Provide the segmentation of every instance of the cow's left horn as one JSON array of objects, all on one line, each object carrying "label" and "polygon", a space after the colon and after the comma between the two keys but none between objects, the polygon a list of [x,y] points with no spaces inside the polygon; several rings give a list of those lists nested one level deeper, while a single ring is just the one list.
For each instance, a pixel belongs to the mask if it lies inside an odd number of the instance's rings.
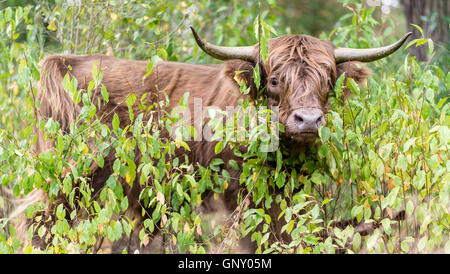
[{"label": "cow's left horn", "polygon": [[396,42],[390,45],[384,47],[363,49],[343,48],[338,47],[334,50],[335,60],[336,63],[340,63],[348,61],[352,61],[371,62],[385,57],[395,52],[399,48],[401,47],[406,40],[413,32],[409,32],[402,38]]},{"label": "cow's left horn", "polygon": [[204,52],[213,57],[220,60],[240,59],[245,61],[254,62],[254,57],[253,53],[254,49],[254,46],[231,47],[227,47],[214,45],[206,41],[199,37],[199,36],[195,30],[191,25],[190,27],[197,43]]}]

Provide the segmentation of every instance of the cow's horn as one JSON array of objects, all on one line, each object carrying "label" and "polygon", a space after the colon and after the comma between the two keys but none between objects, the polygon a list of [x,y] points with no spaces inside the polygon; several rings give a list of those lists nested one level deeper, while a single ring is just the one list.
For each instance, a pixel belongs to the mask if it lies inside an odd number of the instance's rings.
[{"label": "cow's horn", "polygon": [[343,48],[338,47],[334,50],[335,60],[336,63],[340,63],[348,61],[352,61],[371,62],[385,57],[391,54],[401,47],[406,40],[413,32],[409,32],[402,38],[396,42],[390,45],[384,47],[363,49]]},{"label": "cow's horn", "polygon": [[240,59],[245,61],[254,62],[253,52],[254,48],[253,46],[233,47],[227,47],[214,45],[206,41],[199,37],[199,36],[195,30],[191,25],[190,27],[197,43],[204,52],[213,57],[220,60]]}]

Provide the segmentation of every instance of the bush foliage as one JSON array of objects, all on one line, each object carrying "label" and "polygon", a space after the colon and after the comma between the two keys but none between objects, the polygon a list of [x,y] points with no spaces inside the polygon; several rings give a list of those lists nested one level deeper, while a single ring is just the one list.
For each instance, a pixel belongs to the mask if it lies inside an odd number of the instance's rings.
[{"label": "bush foliage", "polygon": [[[388,58],[369,64],[373,73],[366,85],[360,87],[351,79],[339,78],[330,97],[331,104],[326,126],[319,128],[320,138],[314,146],[294,157],[281,148],[275,152],[259,152],[260,141],[250,145],[247,153],[239,155],[245,159],[239,183],[251,194],[240,196],[234,214],[220,218],[200,213],[201,193],[213,190],[215,198],[226,189],[231,179],[228,170],[221,169],[222,159],[215,158],[208,167],[189,162],[187,157],[175,157],[175,148],[182,146],[188,148],[186,143],[161,137],[161,131],[172,127],[178,118],[163,110],[168,103],[166,98],[153,105],[146,105],[131,94],[126,100],[132,124],[122,126],[114,113],[112,130],[100,123],[95,102],[90,101],[93,88],[101,87],[103,100],[108,100],[108,92],[101,84],[102,72],[93,67],[93,79],[87,91],[76,90],[76,81],[66,77],[62,85],[76,102],[82,102],[83,107],[69,134],[63,134],[56,121],[37,119],[36,83],[39,79],[38,61],[52,53],[103,53],[125,58],[149,60],[149,73],[158,60],[204,63],[216,62],[202,53],[195,43],[187,26],[191,24],[198,27],[211,40],[223,45],[248,45],[287,33],[270,11],[276,7],[275,1],[241,3],[237,1],[198,1],[191,3],[164,0],[149,4],[145,1],[95,1],[73,0],[4,9],[0,11],[0,180],[1,186],[0,253],[98,253],[112,251],[106,243],[118,243],[126,236],[136,237],[138,247],[120,246],[118,252],[131,253],[152,243],[156,234],[165,239],[164,244],[154,252],[174,253],[238,252],[237,240],[248,235],[256,245],[256,253],[450,253],[449,231],[450,227],[450,166],[449,155],[450,127],[448,96],[450,77],[446,67],[440,67],[432,62],[421,64],[403,50]],[[377,19],[373,16],[374,8],[367,8],[355,1],[343,1],[348,13],[340,19],[340,27],[320,37],[331,40],[335,45],[360,48],[380,46],[395,40],[393,21],[385,18]],[[25,244],[17,238],[13,223],[8,217],[17,204],[17,200],[34,189],[43,189],[56,204],[52,209],[55,217],[51,221],[36,215],[46,205],[39,203],[26,207],[25,214],[34,221],[27,234],[46,238],[51,242],[43,251]],[[104,158],[113,149],[117,152],[112,174],[98,195],[93,195],[88,176],[91,162],[103,166]],[[144,222],[138,225],[135,217],[125,214],[130,204],[121,182],[131,185],[137,176],[143,189],[139,197],[141,205],[155,209],[149,214],[143,210]],[[38,154],[33,150],[34,126],[45,131],[46,137],[54,141],[55,148]],[[292,242],[270,241],[269,224],[285,220],[282,230],[291,235]],[[431,56],[436,50],[431,40],[425,37],[410,42],[408,46],[426,46]],[[215,147],[217,153],[227,144],[233,148],[247,144],[226,138]],[[275,202],[282,210],[277,219],[271,219],[268,212]],[[348,87],[354,95],[343,100],[341,94],[344,87]],[[263,100],[257,102],[243,101],[242,106],[265,104]],[[57,203],[54,199],[62,195],[67,203]],[[132,105],[137,105],[143,113],[133,113]],[[143,155],[139,161],[134,161],[137,149]],[[187,105],[187,93],[178,104]],[[250,198],[256,207],[248,207]],[[227,137],[227,127],[221,130]],[[278,195],[270,195],[276,188]]]}]

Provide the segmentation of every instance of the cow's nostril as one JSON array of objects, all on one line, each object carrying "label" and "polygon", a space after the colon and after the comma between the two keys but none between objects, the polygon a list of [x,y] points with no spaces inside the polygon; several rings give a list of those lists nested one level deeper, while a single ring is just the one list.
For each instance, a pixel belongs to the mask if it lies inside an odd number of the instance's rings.
[{"label": "cow's nostril", "polygon": [[318,118],[316,122],[317,127],[319,127],[324,121],[324,120],[323,116],[322,116]]},{"label": "cow's nostril", "polygon": [[301,123],[305,121],[304,120],[302,116],[298,114],[296,116],[297,121]]}]

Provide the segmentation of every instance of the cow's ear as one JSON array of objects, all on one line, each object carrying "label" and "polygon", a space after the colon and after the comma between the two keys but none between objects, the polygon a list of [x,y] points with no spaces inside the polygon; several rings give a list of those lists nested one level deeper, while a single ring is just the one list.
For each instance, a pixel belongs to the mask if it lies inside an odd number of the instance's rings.
[{"label": "cow's ear", "polygon": [[245,83],[247,87],[250,87],[250,94],[253,98],[258,93],[256,87],[254,83],[253,74],[254,65],[252,63],[240,60],[230,60],[225,63],[226,67],[225,72],[227,76],[235,81],[237,86],[239,89],[239,83],[236,82],[237,81]]},{"label": "cow's ear", "polygon": [[[370,71],[363,63],[354,61],[349,61],[351,62],[344,62],[336,65],[336,70],[337,78],[335,79],[339,78],[345,71],[345,76],[344,83],[347,83],[347,79],[348,77],[352,78],[359,84],[365,84],[367,79],[370,75]],[[343,91],[344,95],[343,99],[351,94],[350,90],[346,86]]]}]

